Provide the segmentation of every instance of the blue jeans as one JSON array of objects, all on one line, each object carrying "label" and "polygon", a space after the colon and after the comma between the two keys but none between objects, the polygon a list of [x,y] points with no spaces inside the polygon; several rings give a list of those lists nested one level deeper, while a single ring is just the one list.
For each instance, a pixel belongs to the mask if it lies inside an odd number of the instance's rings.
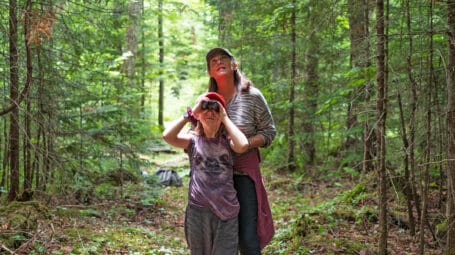
[{"label": "blue jeans", "polygon": [[239,202],[240,206],[240,210],[238,218],[239,230],[239,250],[241,255],[261,255],[261,252],[259,240],[257,233],[257,214],[258,210],[257,203],[257,198],[254,183],[251,178],[246,175],[234,175],[234,186],[237,191],[237,195]]}]

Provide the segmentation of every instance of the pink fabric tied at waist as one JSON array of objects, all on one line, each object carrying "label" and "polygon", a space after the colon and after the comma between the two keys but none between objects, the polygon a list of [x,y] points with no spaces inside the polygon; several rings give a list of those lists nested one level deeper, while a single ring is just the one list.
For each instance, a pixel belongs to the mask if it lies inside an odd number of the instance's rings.
[{"label": "pink fabric tied at waist", "polygon": [[259,166],[259,164],[261,161],[260,156],[259,149],[255,148],[248,152],[235,156],[234,165],[234,171],[245,173],[254,181],[256,193],[257,194],[258,210],[257,231],[260,243],[261,249],[267,245],[271,240],[275,232],[273,223],[273,219],[267,195],[262,177]]}]

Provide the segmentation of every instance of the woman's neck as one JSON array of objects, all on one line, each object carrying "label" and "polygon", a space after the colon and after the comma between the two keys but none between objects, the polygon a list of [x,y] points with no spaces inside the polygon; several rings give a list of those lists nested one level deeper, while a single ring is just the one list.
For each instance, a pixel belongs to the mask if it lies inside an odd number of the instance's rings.
[{"label": "woman's neck", "polygon": [[233,98],[237,91],[234,83],[233,80],[228,81],[224,80],[225,81],[217,82],[218,88],[218,89],[217,93],[221,94],[228,103],[232,98]]}]

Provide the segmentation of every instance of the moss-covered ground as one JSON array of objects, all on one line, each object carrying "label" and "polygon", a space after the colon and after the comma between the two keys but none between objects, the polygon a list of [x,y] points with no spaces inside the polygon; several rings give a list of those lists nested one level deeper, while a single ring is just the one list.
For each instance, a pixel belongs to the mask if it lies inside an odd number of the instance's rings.
[{"label": "moss-covered ground", "polygon": [[[148,171],[152,174],[159,166],[176,170],[183,179],[184,183],[183,187],[164,187],[156,193],[152,204],[134,194],[134,189],[127,185],[123,188],[130,191],[123,199],[100,201],[84,204],[67,197],[48,199],[39,199],[29,202],[18,202],[0,207],[0,254],[154,254],[159,255],[188,254],[183,227],[187,195],[188,173],[187,158],[182,154],[155,156],[155,163]],[[263,174],[272,208],[276,231],[274,239],[263,251],[264,255],[317,254],[359,254],[364,255],[377,254],[379,236],[377,191],[371,188],[374,177],[364,176],[362,181],[343,176],[317,176],[307,177],[263,167]],[[397,222],[395,216],[389,219],[389,237],[388,248],[390,254],[418,254],[419,240],[418,236],[411,236],[405,222]],[[441,247],[443,240],[426,229],[425,236],[426,255],[442,254]],[[390,202],[391,215],[406,215],[404,203],[397,194]]]}]

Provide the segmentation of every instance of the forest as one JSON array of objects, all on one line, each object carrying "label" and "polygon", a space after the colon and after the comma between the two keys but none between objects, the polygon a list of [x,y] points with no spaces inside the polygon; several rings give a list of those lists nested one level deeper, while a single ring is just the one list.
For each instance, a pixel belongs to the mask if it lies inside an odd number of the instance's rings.
[{"label": "forest", "polygon": [[[205,55],[212,47],[224,47],[233,53],[241,69],[267,99],[278,132],[271,145],[261,149],[261,170],[270,201],[276,234],[262,252],[267,255],[310,254],[431,254],[455,255],[455,0],[173,0],[0,0],[0,74],[2,91],[0,114],[0,254],[189,254],[183,229],[188,188],[189,168],[187,153],[166,144],[161,137],[166,124],[182,115],[209,86]],[[174,170],[183,180],[182,186],[163,186],[155,172],[160,169]]]}]

